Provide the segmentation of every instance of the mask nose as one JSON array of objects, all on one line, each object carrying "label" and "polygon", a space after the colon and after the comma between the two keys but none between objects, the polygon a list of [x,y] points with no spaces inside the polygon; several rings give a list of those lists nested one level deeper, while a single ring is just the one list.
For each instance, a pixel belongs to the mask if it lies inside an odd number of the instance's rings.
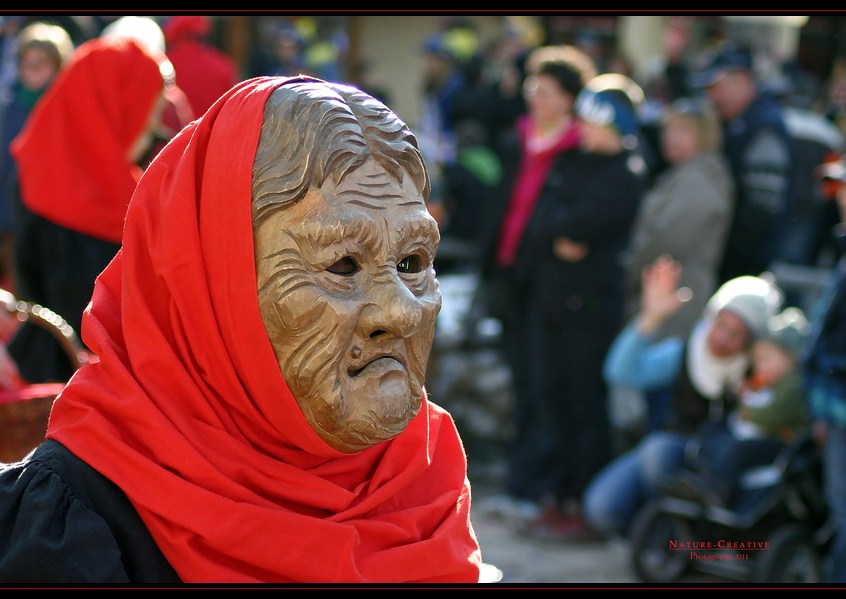
[{"label": "mask nose", "polygon": [[395,273],[385,273],[374,279],[369,292],[368,303],[362,312],[359,326],[360,332],[364,338],[375,338],[383,334],[388,334],[400,338],[406,338],[413,334],[421,324],[421,305],[418,299],[399,278]]}]

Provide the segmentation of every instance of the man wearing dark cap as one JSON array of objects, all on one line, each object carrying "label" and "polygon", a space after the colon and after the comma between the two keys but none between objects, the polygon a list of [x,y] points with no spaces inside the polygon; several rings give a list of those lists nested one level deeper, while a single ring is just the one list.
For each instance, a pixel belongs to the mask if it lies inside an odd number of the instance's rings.
[{"label": "man wearing dark cap", "polygon": [[[828,554],[828,582],[846,583],[846,461],[846,253],[834,270],[829,285],[822,293],[811,315],[811,329],[805,348],[803,359],[806,390],[815,441],[823,448],[823,484],[826,497],[836,529]],[[846,158],[842,157],[837,161],[822,165],[817,173],[823,182],[830,185],[830,191],[838,205],[841,221],[833,230],[839,248],[846,251]]]},{"label": "man wearing dark cap", "polygon": [[731,165],[736,184],[737,193],[733,220],[726,243],[720,274],[721,283],[741,275],[757,275],[769,268],[783,241],[789,217],[793,182],[792,174],[793,146],[785,124],[781,106],[776,97],[762,90],[753,71],[753,59],[749,48],[728,42],[717,50],[704,70],[695,74],[692,79],[693,86],[704,89],[714,104],[723,123],[724,143],[723,151]]}]

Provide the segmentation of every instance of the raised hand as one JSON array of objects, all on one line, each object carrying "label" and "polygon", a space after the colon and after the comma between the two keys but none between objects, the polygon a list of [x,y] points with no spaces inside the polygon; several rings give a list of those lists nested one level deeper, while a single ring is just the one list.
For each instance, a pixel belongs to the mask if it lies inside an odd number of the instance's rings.
[{"label": "raised hand", "polygon": [[640,331],[647,334],[652,333],[660,327],[663,322],[677,311],[683,303],[690,299],[690,290],[686,288],[679,289],[679,282],[682,269],[681,264],[674,260],[669,256],[661,256],[642,270],[641,278],[642,286],[640,311],[637,318],[637,325]]}]

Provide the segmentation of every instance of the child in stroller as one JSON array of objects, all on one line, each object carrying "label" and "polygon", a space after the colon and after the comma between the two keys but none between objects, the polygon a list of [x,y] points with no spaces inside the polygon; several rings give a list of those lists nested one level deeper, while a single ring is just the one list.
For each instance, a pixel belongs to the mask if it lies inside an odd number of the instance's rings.
[{"label": "child in stroller", "polygon": [[688,466],[664,485],[663,495],[643,508],[633,524],[631,535],[634,567],[640,577],[649,582],[672,582],[689,568],[752,582],[810,582],[819,580],[821,547],[830,535],[820,485],[819,456],[808,431],[804,396],[795,363],[809,326],[801,310],[789,308],[769,321],[768,332],[753,346],[753,370],[749,378],[734,395],[736,406],[727,416],[708,423],[688,449]]}]

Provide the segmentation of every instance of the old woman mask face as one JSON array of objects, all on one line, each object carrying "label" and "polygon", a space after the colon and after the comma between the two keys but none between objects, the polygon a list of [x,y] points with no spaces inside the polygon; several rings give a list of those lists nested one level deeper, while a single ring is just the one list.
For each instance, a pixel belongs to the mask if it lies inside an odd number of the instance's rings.
[{"label": "old woman mask face", "polygon": [[[438,227],[425,206],[429,182],[412,137],[394,114],[358,91],[342,100],[323,84],[303,83],[277,89],[268,102],[254,169],[253,192],[254,231],[259,300],[263,321],[283,375],[310,426],[330,447],[348,454],[393,438],[402,432],[421,407],[425,374],[441,298],[432,263],[439,243]],[[367,135],[381,138],[376,145],[365,138],[361,121],[366,120]],[[301,88],[310,91],[303,102]]]}]

